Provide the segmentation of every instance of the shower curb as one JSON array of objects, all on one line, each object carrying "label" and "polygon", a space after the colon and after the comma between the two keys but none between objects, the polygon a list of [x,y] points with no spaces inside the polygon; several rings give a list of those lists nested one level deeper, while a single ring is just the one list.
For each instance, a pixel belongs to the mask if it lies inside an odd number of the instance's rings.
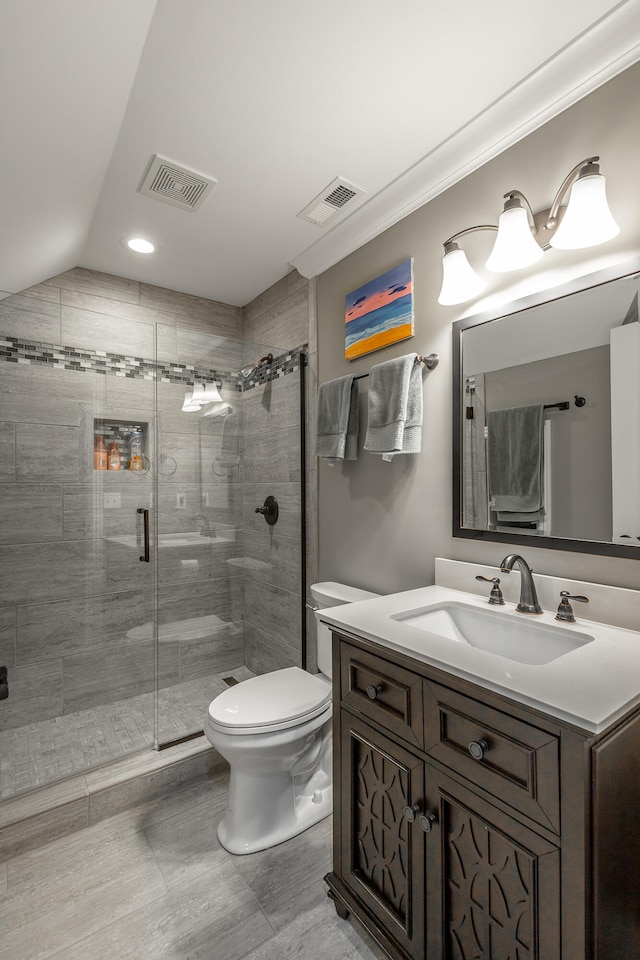
[{"label": "shower curb", "polygon": [[160,751],[148,750],[64,781],[0,803],[0,863],[25,852],[143,804],[160,799],[181,784],[219,772],[228,766],[204,736]]}]

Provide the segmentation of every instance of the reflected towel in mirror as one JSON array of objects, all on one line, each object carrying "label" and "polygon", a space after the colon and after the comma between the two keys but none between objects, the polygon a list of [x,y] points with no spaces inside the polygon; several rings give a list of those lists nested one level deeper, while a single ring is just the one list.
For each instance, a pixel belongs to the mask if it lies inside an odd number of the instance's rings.
[{"label": "reflected towel in mirror", "polygon": [[517,522],[524,522],[527,514],[534,520],[544,504],[543,481],[543,438],[544,408],[542,404],[534,404],[489,412],[487,417],[488,431],[488,457],[490,505],[504,522],[510,513]]}]

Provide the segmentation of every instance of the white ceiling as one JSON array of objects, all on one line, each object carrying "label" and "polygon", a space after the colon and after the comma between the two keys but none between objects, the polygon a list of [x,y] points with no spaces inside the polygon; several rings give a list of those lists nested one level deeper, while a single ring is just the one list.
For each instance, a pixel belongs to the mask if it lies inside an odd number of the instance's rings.
[{"label": "white ceiling", "polygon": [[[0,0],[0,290],[10,294],[78,265],[242,306],[295,266],[307,277],[320,272],[640,57],[640,0],[541,0],[514,8],[513,0],[463,0],[447,4],[414,0],[130,0]],[[156,153],[217,179],[217,185],[198,211],[185,211],[137,192],[151,156]],[[322,229],[301,220],[296,215],[338,175],[367,191]],[[160,250],[148,259],[125,250],[120,240],[131,235],[147,236]]]}]

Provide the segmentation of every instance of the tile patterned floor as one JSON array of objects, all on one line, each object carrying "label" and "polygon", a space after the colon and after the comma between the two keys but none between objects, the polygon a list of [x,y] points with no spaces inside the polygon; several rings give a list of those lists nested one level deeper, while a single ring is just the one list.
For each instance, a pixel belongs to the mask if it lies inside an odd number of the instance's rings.
[{"label": "tile patterned floor", "polygon": [[382,956],[362,931],[337,917],[322,879],[330,866],[331,817],[280,846],[245,857],[233,857],[219,846],[215,828],[224,808],[228,776],[226,772],[187,783],[162,800],[154,801],[0,864],[0,960],[173,960],[293,960],[304,956],[314,960],[382,960]]},{"label": "tile patterned floor", "polygon": [[[0,801],[118,759],[154,744],[155,694],[150,693],[122,701],[0,732]],[[201,678],[166,688],[158,693],[159,739],[161,743],[175,740],[203,728],[203,720],[209,703],[214,696],[226,689],[223,676],[231,675],[240,680],[254,675],[243,666],[218,675]]]}]

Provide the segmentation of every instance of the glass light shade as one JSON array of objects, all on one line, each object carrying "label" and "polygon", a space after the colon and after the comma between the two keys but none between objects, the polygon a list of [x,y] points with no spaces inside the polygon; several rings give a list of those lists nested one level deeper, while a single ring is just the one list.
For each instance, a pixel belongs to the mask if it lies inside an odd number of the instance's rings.
[{"label": "glass light shade", "polygon": [[487,268],[495,272],[507,272],[525,267],[536,262],[543,256],[543,251],[536,241],[531,231],[526,209],[522,207],[513,207],[503,211],[498,222],[498,232],[493,249],[486,263]]},{"label": "glass light shade", "polygon": [[476,296],[485,288],[486,284],[471,267],[464,251],[456,247],[445,254],[442,261],[443,271],[443,279],[442,286],[438,301],[441,305],[450,305],[462,303]]},{"label": "glass light shade", "polygon": [[205,402],[205,385],[201,383],[196,383],[191,391],[191,395],[193,403],[201,404]]},{"label": "glass light shade", "polygon": [[219,389],[215,383],[208,383],[204,385],[204,399],[200,402],[209,403],[218,403],[222,402],[222,398],[219,392]]},{"label": "glass light shade", "polygon": [[193,391],[187,391],[184,400],[182,408],[182,412],[195,412],[200,410],[200,403],[194,402],[193,397]]},{"label": "glass light shade", "polygon": [[572,186],[569,202],[563,218],[553,237],[549,241],[551,246],[560,249],[580,249],[604,243],[617,235],[620,230],[609,209],[606,197],[604,176],[596,174],[579,178]]}]

